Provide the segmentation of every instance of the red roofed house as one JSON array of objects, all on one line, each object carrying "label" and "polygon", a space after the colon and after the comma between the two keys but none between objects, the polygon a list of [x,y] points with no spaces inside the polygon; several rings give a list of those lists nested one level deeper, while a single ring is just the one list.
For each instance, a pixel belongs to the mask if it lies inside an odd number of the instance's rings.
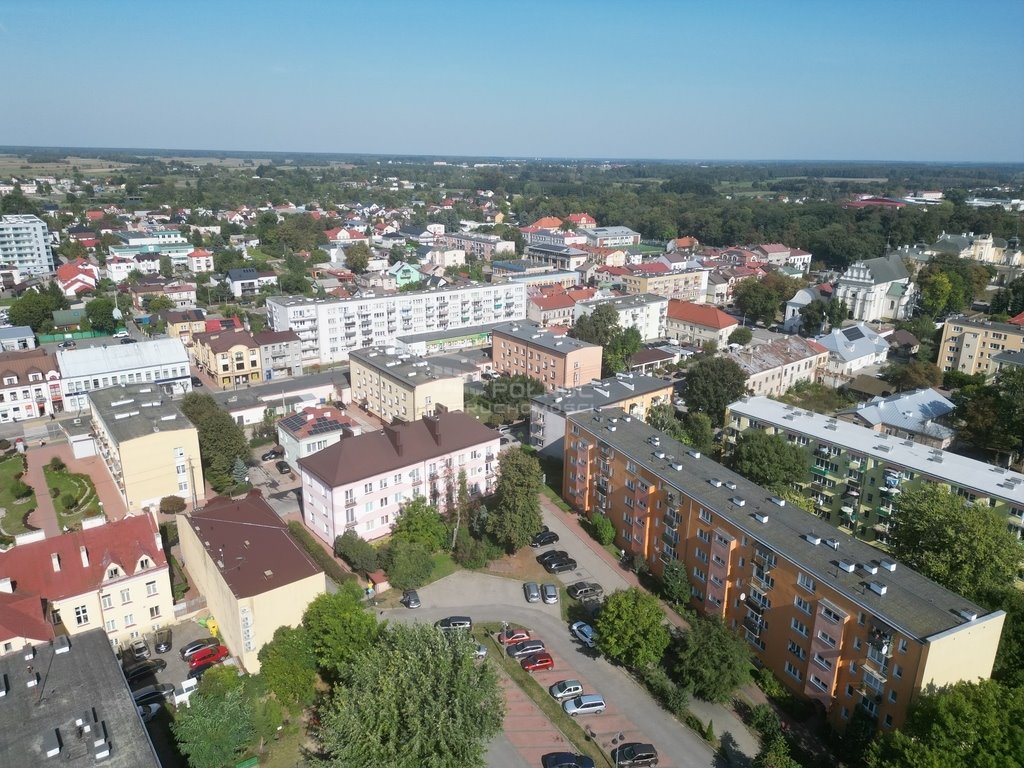
[{"label": "red roofed house", "polygon": [[851,201],[843,204],[843,208],[861,209],[859,208],[876,207],[899,209],[904,207],[908,204],[903,201],[888,198],[872,196],[868,196],[859,199],[855,201]]},{"label": "red roofed house", "polygon": [[548,216],[537,220],[529,226],[540,229],[557,229],[561,227],[563,223],[562,219],[554,216]]},{"label": "red roofed house", "polygon": [[566,293],[562,292],[545,295],[538,295],[530,298],[527,309],[527,318],[543,326],[547,326],[551,324],[558,324],[571,325],[573,321],[573,311],[577,300]]},{"label": "red roofed house", "polygon": [[709,342],[714,342],[718,349],[724,349],[730,335],[739,325],[737,320],[730,315],[710,305],[677,300],[669,300],[665,325],[665,336],[672,340],[702,347]]},{"label": "red roofed house", "polygon": [[568,215],[567,219],[577,228],[590,228],[598,226],[595,218],[586,213],[573,213]]},{"label": "red roofed house", "polygon": [[699,246],[699,241],[696,237],[688,236],[680,237],[669,241],[666,250],[670,251],[681,250],[693,250]]},{"label": "red roofed house", "polygon": [[99,268],[82,258],[78,258],[57,268],[56,273],[56,281],[65,296],[72,297],[95,289],[99,279]]},{"label": "red roofed house", "polygon": [[104,211],[100,210],[88,210],[85,212],[86,220],[90,222],[94,222],[99,221],[103,219],[105,215]]},{"label": "red roofed house", "polygon": [[187,255],[187,267],[193,273],[199,273],[212,272],[214,269],[214,261],[212,253],[202,248],[198,248]]},{"label": "red roofed house", "polygon": [[1015,325],[1024,326],[1024,312],[1021,313],[1009,319],[1008,323]]},{"label": "red roofed house", "polygon": [[[102,518],[88,518],[83,530],[18,545],[0,555],[0,614],[0,649],[19,648],[27,641],[50,639],[31,635],[46,634],[41,618],[58,633],[75,634],[99,628],[104,629],[115,648],[145,634],[149,634],[174,621],[173,598],[168,566],[157,527],[151,515],[141,514],[106,523]],[[8,615],[8,606],[17,611],[17,616]]]}]

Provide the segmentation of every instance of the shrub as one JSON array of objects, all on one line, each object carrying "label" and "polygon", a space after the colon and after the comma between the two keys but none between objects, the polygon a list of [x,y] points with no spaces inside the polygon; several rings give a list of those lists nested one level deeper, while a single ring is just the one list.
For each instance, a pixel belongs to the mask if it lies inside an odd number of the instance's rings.
[{"label": "shrub", "polygon": [[71,493],[65,493],[61,498],[61,504],[66,511],[71,512],[77,505],[77,498]]},{"label": "shrub", "polygon": [[781,723],[779,718],[772,706],[768,704],[758,704],[751,709],[750,716],[750,725],[760,736],[762,743],[768,743],[776,736],[781,734]]},{"label": "shrub", "polygon": [[343,559],[356,571],[369,572],[376,570],[378,566],[378,552],[370,543],[363,539],[354,530],[347,530],[343,535],[336,538],[334,548],[335,554]]},{"label": "shrub", "polygon": [[786,694],[786,690],[781,683],[771,671],[766,667],[761,667],[755,674],[755,682],[761,689],[769,699],[776,700],[783,698]]},{"label": "shrub", "polygon": [[165,550],[169,550],[179,542],[177,525],[176,522],[161,523],[159,527],[162,539],[163,547]]},{"label": "shrub", "polygon": [[11,443],[8,439],[4,438],[0,438],[0,451],[8,451],[11,447]]},{"label": "shrub", "polygon": [[463,526],[458,531],[452,558],[461,566],[468,569],[477,569],[486,567],[489,561],[486,545],[480,540],[472,536],[467,528]]},{"label": "shrub", "polygon": [[391,556],[388,570],[389,582],[395,587],[402,590],[420,587],[428,581],[433,570],[433,562],[430,550],[423,544],[415,542],[400,541],[394,543],[391,549]]},{"label": "shrub", "polygon": [[689,699],[689,694],[686,689],[678,685],[672,680],[664,669],[658,666],[653,666],[641,671],[641,679],[647,689],[656,700],[669,711],[678,716],[682,716],[686,712]]},{"label": "shrub", "polygon": [[186,501],[177,495],[170,495],[162,498],[159,504],[159,513],[171,515],[178,514],[184,511],[186,507]]},{"label": "shrub", "polygon": [[293,520],[288,523],[289,531],[295,540],[299,542],[311,557],[337,585],[345,581],[355,579],[354,575],[345,571],[313,538],[302,523]]},{"label": "shrub", "polygon": [[595,514],[591,521],[591,528],[593,536],[598,542],[604,546],[611,545],[614,541],[616,533],[614,525],[607,516],[600,514]]},{"label": "shrub", "polygon": [[66,470],[66,465],[63,460],[56,456],[54,456],[51,460],[48,465],[51,470],[55,472],[60,472]]},{"label": "shrub", "polygon": [[32,488],[19,479],[14,479],[9,486],[9,491],[10,495],[17,499],[25,498],[32,494]]}]

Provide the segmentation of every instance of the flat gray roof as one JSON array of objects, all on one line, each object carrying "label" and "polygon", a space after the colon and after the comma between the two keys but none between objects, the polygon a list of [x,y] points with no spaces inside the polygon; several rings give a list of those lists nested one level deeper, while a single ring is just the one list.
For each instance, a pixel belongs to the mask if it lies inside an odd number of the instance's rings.
[{"label": "flat gray roof", "polygon": [[[63,636],[52,644],[34,645],[35,655],[31,661],[25,661],[22,646],[0,658],[0,678],[8,681],[7,692],[0,707],[0,766],[41,766],[50,764],[77,767],[101,765],[113,768],[161,768],[146,730],[139,717],[117,660],[104,631],[96,629],[67,638]],[[85,715],[102,723],[110,747],[109,756],[97,760],[91,740],[79,737],[76,720]],[[58,756],[48,758],[45,749],[48,739],[55,739],[57,729],[63,746]],[[40,682],[34,687],[27,687],[28,664]],[[59,652],[66,642],[68,651]],[[94,722],[92,732],[98,732]]]},{"label": "flat gray roof", "polygon": [[124,371],[132,371],[142,368],[170,365],[188,364],[188,355],[181,340],[176,338],[167,338],[144,341],[133,344],[123,344],[117,343],[72,350],[58,350],[56,355],[62,378],[73,379],[86,376],[107,375]]},{"label": "flat gray roof", "polygon": [[621,374],[617,376],[593,381],[581,387],[534,396],[530,400],[546,410],[564,414],[569,414],[595,408],[604,408],[615,403],[662,389],[672,389],[672,383],[663,379],[637,374]]},{"label": "flat gray roof", "polygon": [[801,409],[766,397],[748,397],[730,404],[729,411],[818,441],[841,446],[851,451],[934,478],[940,482],[953,483],[980,496],[1004,499],[1016,506],[1024,507],[1024,475],[953,453],[877,432],[865,427]]},{"label": "flat gray roof", "polygon": [[[919,574],[866,543],[844,533],[792,505],[778,506],[769,500],[773,494],[705,456],[691,454],[692,449],[636,419],[629,418],[621,409],[610,409],[597,413],[590,411],[568,416],[570,422],[580,424],[614,449],[647,469],[667,484],[690,497],[761,544],[809,574],[815,581],[828,586],[906,635],[923,639],[968,623],[957,612],[963,610],[985,617],[989,612]],[[886,585],[886,593],[880,596],[868,587],[872,581]],[[857,565],[852,574],[839,567],[840,561]],[[876,574],[867,574],[861,564],[877,566]],[[803,537],[809,533],[821,537],[817,545]],[[767,516],[767,522],[758,522],[755,513]],[[732,499],[743,499],[744,506],[737,506]],[[655,436],[661,441],[657,447],[651,443]],[[884,562],[893,563],[894,570],[889,571]]]},{"label": "flat gray roof", "polygon": [[28,326],[12,326],[10,327],[0,328],[0,339],[17,339],[34,336],[34,331]]},{"label": "flat gray roof", "polygon": [[280,379],[237,390],[215,391],[210,393],[219,406],[228,411],[243,409],[265,403],[272,399],[276,400],[275,404],[279,404],[282,396],[293,403],[303,402],[302,398],[295,395],[312,388],[333,384],[336,392],[340,395],[339,387],[347,387],[349,382],[346,370],[335,369],[313,374],[305,374],[301,377]]},{"label": "flat gray roof", "polygon": [[485,325],[481,325],[456,328],[407,335],[397,336],[395,340],[408,344],[418,343],[465,337],[484,333],[489,334],[494,326],[492,323]]},{"label": "flat gray roof", "polygon": [[529,345],[542,348],[559,354],[563,354],[580,349],[594,347],[601,348],[596,345],[563,335],[558,335],[530,321],[517,321],[493,326],[493,331],[511,338],[517,339]]},{"label": "flat gray roof", "polygon": [[667,308],[669,298],[655,294],[647,293],[639,293],[625,296],[619,296],[596,299],[590,299],[579,302],[580,304],[598,306],[605,304],[609,304],[619,308],[641,307],[654,304],[665,304]]},{"label": "flat gray roof", "polygon": [[175,402],[156,384],[119,386],[89,392],[88,396],[111,436],[119,443],[138,438],[157,432],[167,432],[194,428]]},{"label": "flat gray roof", "polygon": [[411,385],[448,378],[434,372],[427,360],[421,357],[396,351],[393,347],[375,346],[349,351],[350,360],[354,359],[362,364],[403,383]]}]

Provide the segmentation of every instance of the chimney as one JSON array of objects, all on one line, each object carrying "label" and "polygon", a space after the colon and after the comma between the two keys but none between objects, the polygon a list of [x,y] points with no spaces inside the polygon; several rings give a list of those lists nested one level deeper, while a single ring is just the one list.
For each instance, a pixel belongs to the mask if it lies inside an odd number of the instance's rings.
[{"label": "chimney", "polygon": [[60,555],[57,553],[51,553],[51,559],[52,565],[54,572],[61,572]]},{"label": "chimney", "polygon": [[10,577],[2,577],[0,580],[0,593],[13,594],[13,586],[12,581]]},{"label": "chimney", "polygon": [[392,445],[397,455],[402,457],[403,451],[401,433],[399,429],[397,429],[395,425],[385,425],[383,428],[384,433]]},{"label": "chimney", "polygon": [[82,565],[85,569],[89,567],[89,559],[86,547],[82,544],[79,549],[80,549],[80,554]]}]

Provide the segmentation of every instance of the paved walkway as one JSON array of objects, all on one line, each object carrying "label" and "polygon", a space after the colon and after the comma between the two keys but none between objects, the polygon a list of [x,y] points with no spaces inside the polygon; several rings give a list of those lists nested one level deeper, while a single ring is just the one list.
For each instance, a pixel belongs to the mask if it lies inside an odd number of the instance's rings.
[{"label": "paved walkway", "polygon": [[27,470],[24,477],[24,481],[33,488],[36,498],[36,510],[29,515],[28,521],[33,527],[44,530],[46,538],[56,537],[61,534],[61,528],[55,508],[45,480],[43,468],[54,456],[58,455],[58,446],[41,446],[29,448],[26,453],[27,463]]}]

